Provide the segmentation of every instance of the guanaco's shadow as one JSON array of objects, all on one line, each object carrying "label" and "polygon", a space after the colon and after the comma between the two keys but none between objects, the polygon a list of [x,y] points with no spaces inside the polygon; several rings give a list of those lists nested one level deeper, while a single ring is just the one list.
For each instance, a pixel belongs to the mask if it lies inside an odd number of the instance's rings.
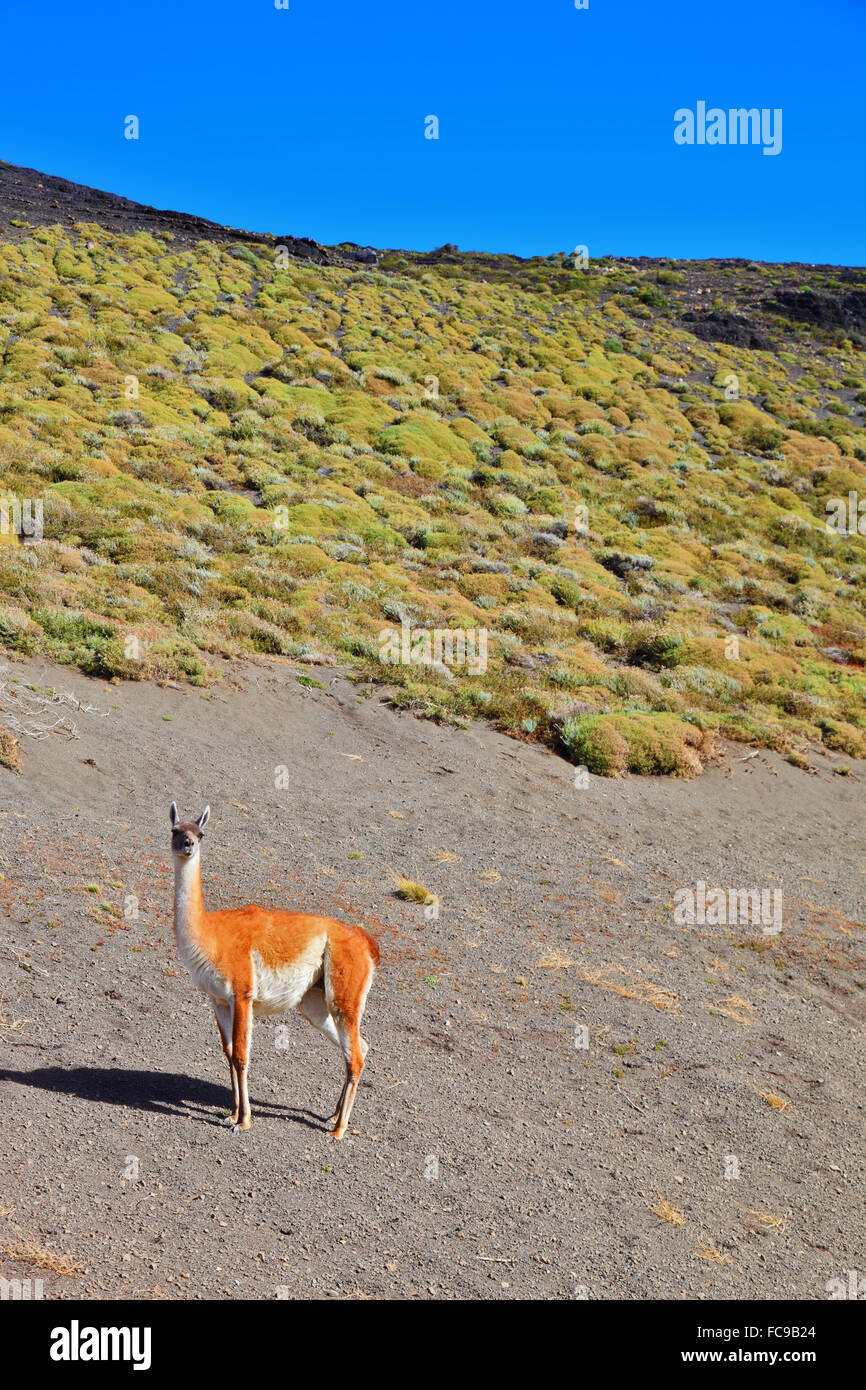
[{"label": "guanaco's shadow", "polygon": [[[227,1113],[232,1098],[228,1087],[182,1073],[169,1073],[116,1068],[82,1067],[69,1068],[57,1066],[18,1072],[7,1069],[0,1070],[0,1079],[53,1092],[71,1095],[83,1100],[176,1116],[198,1114],[210,1125],[224,1125],[223,1115],[213,1115],[214,1109]],[[255,1099],[257,1112],[264,1117],[288,1119],[314,1129],[327,1129],[327,1118],[299,1108],[286,1106],[271,1100]]]}]

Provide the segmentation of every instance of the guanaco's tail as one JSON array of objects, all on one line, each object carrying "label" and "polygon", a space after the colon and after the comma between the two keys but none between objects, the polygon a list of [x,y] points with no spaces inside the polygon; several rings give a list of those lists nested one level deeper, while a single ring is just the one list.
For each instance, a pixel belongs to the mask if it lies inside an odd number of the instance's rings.
[{"label": "guanaco's tail", "polygon": [[367,943],[373,965],[378,966],[380,959],[380,949],[376,939],[362,927],[356,925],[355,929],[363,936]]}]

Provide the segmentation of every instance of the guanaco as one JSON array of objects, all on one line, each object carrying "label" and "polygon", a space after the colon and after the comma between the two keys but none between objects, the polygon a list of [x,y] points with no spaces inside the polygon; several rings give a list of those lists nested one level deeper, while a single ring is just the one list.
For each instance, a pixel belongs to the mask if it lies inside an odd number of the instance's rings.
[{"label": "guanaco", "polygon": [[341,1049],[345,1062],[345,1081],[331,1122],[333,1138],[342,1138],[348,1124],[369,1045],[359,1032],[366,1000],[379,958],[378,942],[363,929],[326,916],[270,910],[254,905],[212,912],[204,911],[201,883],[200,844],[211,811],[208,805],[196,822],[180,822],[175,802],[170,807],[175,883],[174,925],[179,952],[195,983],[211,1000],[223,1049],[229,1064],[233,1104],[228,1120],[234,1131],[250,1129],[251,1117],[247,1079],[254,1013],[275,1014],[294,1008]]}]

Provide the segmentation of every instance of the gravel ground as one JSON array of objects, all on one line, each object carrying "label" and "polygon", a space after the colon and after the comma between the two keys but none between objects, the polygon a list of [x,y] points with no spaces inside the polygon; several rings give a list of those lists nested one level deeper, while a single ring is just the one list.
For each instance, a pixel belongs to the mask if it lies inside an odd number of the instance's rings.
[{"label": "gravel ground", "polygon": [[[78,736],[24,740],[21,775],[0,768],[0,1030],[4,1126],[0,1146],[0,1274],[42,1279],[45,1298],[827,1298],[826,1282],[866,1268],[863,1208],[864,764],[818,754],[814,775],[733,744],[724,762],[693,782],[639,778],[574,785],[574,770],[556,756],[476,726],[459,732],[392,711],[381,694],[327,671],[267,660],[230,670],[212,691],[97,682],[36,660],[6,668],[5,676],[70,692],[89,706],[72,713]],[[363,1029],[372,1046],[347,1138],[336,1144],[323,1131],[343,1078],[339,1054],[295,1014],[256,1024],[251,1065],[252,1130],[234,1135],[224,1126],[229,1084],[210,1009],[180,964],[173,937],[168,807],[175,798],[184,818],[213,807],[202,850],[206,906],[261,903],[326,911],[366,925],[383,949]],[[675,921],[674,894],[695,884],[782,891],[783,929],[775,936],[750,923],[687,925]],[[439,918],[394,896],[395,873],[423,882],[440,900]]]}]

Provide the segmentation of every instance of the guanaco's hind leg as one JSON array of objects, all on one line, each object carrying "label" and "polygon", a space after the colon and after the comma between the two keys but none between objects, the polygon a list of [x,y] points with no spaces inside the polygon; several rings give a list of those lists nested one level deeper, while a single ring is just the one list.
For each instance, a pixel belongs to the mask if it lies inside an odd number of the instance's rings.
[{"label": "guanaco's hind leg", "polygon": [[213,1005],[216,1021],[224,1053],[229,1065],[232,1093],[232,1109],[227,1123],[234,1125],[238,1122],[239,1106],[239,1092],[236,1074],[232,1059],[232,1021],[230,1005],[214,1000]]},{"label": "guanaco's hind leg", "polygon": [[[323,984],[318,984],[309,989],[297,1006],[299,1012],[310,1024],[327,1037],[342,1051],[342,1045],[339,1034],[327,1005]],[[327,1122],[332,1124],[336,1122],[339,1113],[346,1087],[344,1083],[344,1088],[333,1114],[329,1117]]]},{"label": "guanaco's hind leg", "polygon": [[332,945],[329,951],[325,969],[325,998],[338,1035],[346,1066],[346,1077],[335,1114],[335,1124],[331,1133],[334,1138],[342,1138],[348,1125],[369,1044],[361,1037],[360,1028],[367,996],[375,969],[369,958],[361,959],[347,951],[342,951]]},{"label": "guanaco's hind leg", "polygon": [[348,1125],[354,1103],[368,1045],[361,1037],[357,1023],[352,1024],[341,1020],[337,1024],[346,1066],[346,1077],[333,1118],[334,1128],[329,1132],[333,1138],[342,1138]]},{"label": "guanaco's hind leg", "polygon": [[235,996],[232,1025],[232,1064],[234,1069],[238,1091],[238,1111],[237,1118],[233,1125],[234,1129],[247,1130],[251,1125],[251,1114],[248,1093],[248,1084],[247,1080],[253,1016],[251,992]]}]

